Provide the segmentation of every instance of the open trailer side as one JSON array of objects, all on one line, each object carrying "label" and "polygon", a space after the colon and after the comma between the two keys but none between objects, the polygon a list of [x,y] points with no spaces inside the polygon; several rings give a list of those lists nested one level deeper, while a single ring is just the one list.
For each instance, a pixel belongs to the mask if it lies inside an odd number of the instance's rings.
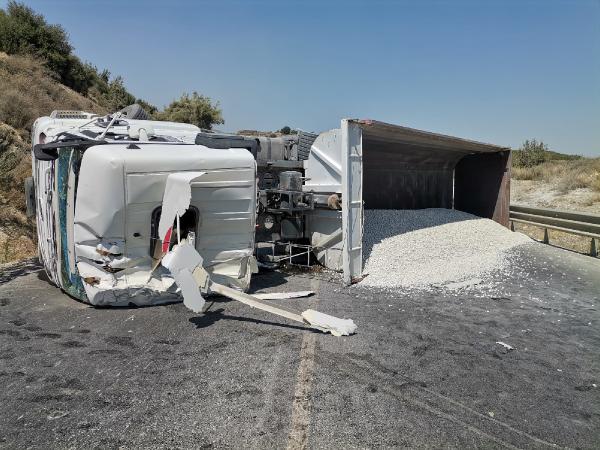
[{"label": "open trailer side", "polygon": [[[334,268],[343,270],[345,283],[349,283],[362,276],[363,263],[362,240],[363,209],[397,209],[452,208],[493,220],[508,227],[510,195],[510,148],[417,130],[371,120],[343,119],[340,128],[321,134],[314,142],[309,159],[306,163],[307,190],[340,192],[341,196],[341,236],[338,244],[320,252],[320,259]],[[326,236],[332,236],[338,231],[323,219],[308,221],[313,244]]]}]

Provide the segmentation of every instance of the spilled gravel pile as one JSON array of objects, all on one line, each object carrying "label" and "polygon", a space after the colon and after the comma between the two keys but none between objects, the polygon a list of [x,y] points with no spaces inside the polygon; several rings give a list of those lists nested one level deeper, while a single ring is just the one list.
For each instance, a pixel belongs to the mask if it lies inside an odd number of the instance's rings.
[{"label": "spilled gravel pile", "polygon": [[420,210],[365,210],[363,239],[364,273],[368,274],[360,284],[366,286],[385,288],[399,287],[412,288],[443,287],[449,289],[460,289],[482,283],[489,274],[508,269],[509,250],[517,246],[532,242],[526,235],[513,232],[493,221],[459,211],[446,209],[424,209]]}]

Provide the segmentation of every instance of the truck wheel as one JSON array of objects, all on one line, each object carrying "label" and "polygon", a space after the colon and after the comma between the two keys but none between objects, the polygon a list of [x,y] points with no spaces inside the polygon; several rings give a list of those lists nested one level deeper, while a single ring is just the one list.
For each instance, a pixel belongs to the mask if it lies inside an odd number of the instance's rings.
[{"label": "truck wheel", "polygon": [[125,116],[125,118],[141,120],[148,120],[149,118],[147,112],[143,109],[141,105],[135,103],[124,108],[119,111]]}]

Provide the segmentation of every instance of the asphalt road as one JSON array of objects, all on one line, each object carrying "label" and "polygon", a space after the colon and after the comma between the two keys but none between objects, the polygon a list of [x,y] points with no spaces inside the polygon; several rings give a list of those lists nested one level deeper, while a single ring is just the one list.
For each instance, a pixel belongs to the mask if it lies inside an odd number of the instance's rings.
[{"label": "asphalt road", "polygon": [[[38,266],[30,262],[1,271],[0,279],[0,446],[7,448],[133,448],[236,448],[509,447],[513,448],[600,447],[600,261],[537,244],[514,256],[514,274],[502,279],[499,290],[480,296],[471,292],[457,294],[384,292],[341,286],[335,276],[325,273],[262,273],[253,278],[254,291],[316,290],[316,297],[278,302],[299,310],[312,307],[326,313],[353,318],[359,327],[356,336],[341,338],[313,332],[235,302],[219,299],[205,315],[195,315],[179,304],[147,308],[95,309],[69,298],[47,283]],[[513,346],[515,350],[504,349],[497,340]]]}]

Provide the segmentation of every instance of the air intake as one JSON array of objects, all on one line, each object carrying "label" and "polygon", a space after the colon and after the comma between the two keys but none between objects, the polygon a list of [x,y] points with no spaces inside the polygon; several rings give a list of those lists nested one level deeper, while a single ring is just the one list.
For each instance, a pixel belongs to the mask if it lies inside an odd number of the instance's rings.
[{"label": "air intake", "polygon": [[56,119],[91,119],[97,115],[90,113],[84,111],[68,110],[54,110],[50,115],[51,118]]}]

